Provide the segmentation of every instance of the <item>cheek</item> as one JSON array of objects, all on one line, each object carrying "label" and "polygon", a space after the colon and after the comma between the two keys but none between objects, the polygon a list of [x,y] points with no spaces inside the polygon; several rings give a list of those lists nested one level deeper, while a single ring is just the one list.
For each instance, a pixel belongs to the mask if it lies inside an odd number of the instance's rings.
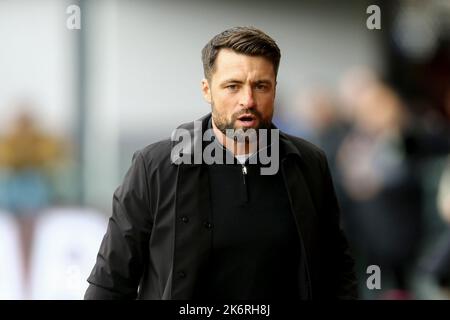
[{"label": "cheek", "polygon": [[220,94],[213,97],[214,104],[216,108],[217,111],[226,114],[230,114],[234,112],[235,108],[238,104],[238,99],[232,96],[225,94],[220,95]]},{"label": "cheek", "polygon": [[258,102],[257,100],[257,104],[260,108],[260,111],[264,114],[269,115],[273,113],[274,105],[274,100],[272,96],[269,96],[265,97],[261,97],[261,98]]}]

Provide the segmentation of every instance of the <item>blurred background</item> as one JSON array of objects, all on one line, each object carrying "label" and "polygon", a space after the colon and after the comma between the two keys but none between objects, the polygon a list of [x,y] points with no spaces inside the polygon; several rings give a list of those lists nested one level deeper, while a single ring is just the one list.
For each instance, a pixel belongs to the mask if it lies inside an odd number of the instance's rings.
[{"label": "blurred background", "polygon": [[[201,96],[200,83],[203,76],[200,51],[210,38],[229,27],[240,25],[252,25],[263,30],[275,39],[282,51],[274,122],[280,129],[311,141],[326,150],[342,210],[342,224],[356,258],[361,299],[450,299],[450,2],[442,0],[352,1],[183,1],[103,0],[91,1],[39,0],[0,0],[0,299],[81,299],[111,212],[112,195],[130,165],[134,151],[168,136],[181,123],[194,120],[209,112],[210,108]],[[374,264],[381,268],[381,288],[369,290],[367,267]],[[381,29],[370,30],[366,24],[373,12],[365,11],[372,4],[380,6]],[[80,29],[68,29],[73,13],[69,5],[79,6],[81,16]]]}]

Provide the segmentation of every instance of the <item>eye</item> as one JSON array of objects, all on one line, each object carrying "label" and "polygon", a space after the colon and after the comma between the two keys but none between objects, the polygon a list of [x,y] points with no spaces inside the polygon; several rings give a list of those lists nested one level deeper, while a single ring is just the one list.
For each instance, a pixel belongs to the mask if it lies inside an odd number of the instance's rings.
[{"label": "eye", "polygon": [[257,86],[256,84],[256,89],[262,91],[263,91],[267,90],[268,86],[265,84],[258,84]]},{"label": "eye", "polygon": [[238,86],[234,84],[230,84],[232,85],[227,85],[226,88],[231,91],[236,91],[238,88]]}]

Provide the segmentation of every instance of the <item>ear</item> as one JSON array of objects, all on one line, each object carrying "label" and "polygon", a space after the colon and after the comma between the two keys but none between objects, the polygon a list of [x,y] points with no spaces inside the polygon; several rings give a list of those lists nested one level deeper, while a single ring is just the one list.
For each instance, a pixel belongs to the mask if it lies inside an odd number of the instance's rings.
[{"label": "ear", "polygon": [[212,100],[210,86],[208,80],[205,78],[204,78],[201,83],[202,85],[202,91],[204,99],[210,104],[211,104]]}]

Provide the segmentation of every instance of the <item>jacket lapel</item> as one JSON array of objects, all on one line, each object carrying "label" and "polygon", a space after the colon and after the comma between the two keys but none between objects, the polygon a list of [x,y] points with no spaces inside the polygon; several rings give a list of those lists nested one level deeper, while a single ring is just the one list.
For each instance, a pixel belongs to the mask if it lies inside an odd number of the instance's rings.
[{"label": "jacket lapel", "polygon": [[318,246],[317,239],[318,235],[316,231],[317,223],[317,213],[312,198],[309,186],[302,170],[302,163],[303,159],[301,153],[284,133],[280,131],[280,148],[284,153],[284,157],[282,161],[281,169],[290,201],[291,207],[299,234],[306,262],[306,273],[309,292],[308,293],[309,298],[312,298],[312,286],[314,266],[315,259],[314,254]]},{"label": "jacket lapel", "polygon": [[291,205],[292,210],[299,234],[302,246],[302,252],[304,252],[306,260],[306,273],[309,290],[308,295],[311,299],[312,294],[311,289],[311,282],[313,278],[313,264],[314,258],[313,253],[315,248],[317,248],[315,227],[316,210],[313,204],[312,198],[304,176],[302,172],[292,158],[290,159],[287,158],[282,160],[282,171]]}]

